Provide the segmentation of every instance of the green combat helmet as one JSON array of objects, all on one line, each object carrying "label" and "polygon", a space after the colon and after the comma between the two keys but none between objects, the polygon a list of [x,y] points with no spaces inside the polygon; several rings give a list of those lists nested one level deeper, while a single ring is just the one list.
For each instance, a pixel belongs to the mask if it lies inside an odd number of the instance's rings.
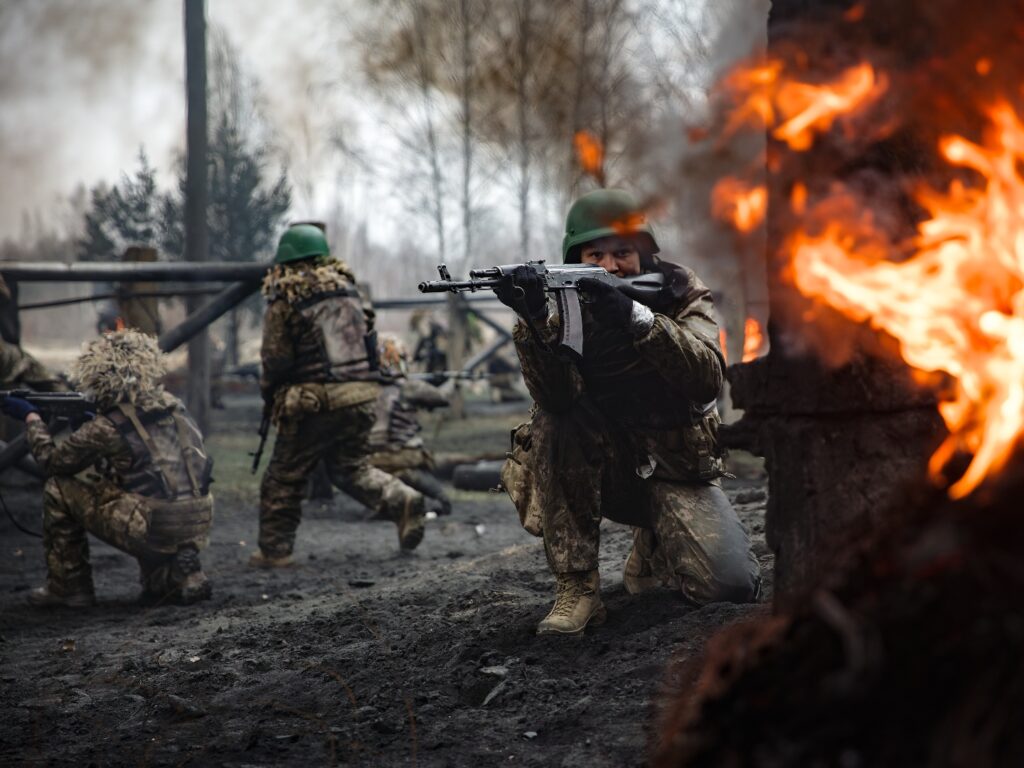
[{"label": "green combat helmet", "polygon": [[308,223],[302,223],[290,226],[281,237],[278,246],[274,261],[277,264],[283,264],[315,256],[329,256],[329,249],[324,232],[316,225]]},{"label": "green combat helmet", "polygon": [[578,246],[609,235],[642,235],[648,242],[646,248],[641,248],[642,254],[645,250],[647,255],[653,255],[660,250],[654,237],[654,233],[644,213],[631,193],[617,189],[601,189],[583,195],[572,205],[567,216],[565,233],[562,247],[564,263],[578,263],[580,259]]}]

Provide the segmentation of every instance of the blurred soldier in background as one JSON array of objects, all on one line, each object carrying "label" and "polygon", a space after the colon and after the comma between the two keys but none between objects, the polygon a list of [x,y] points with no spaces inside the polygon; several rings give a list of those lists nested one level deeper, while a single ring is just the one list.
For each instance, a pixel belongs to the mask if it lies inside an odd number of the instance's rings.
[{"label": "blurred soldier in background", "polygon": [[17,311],[15,306],[12,312],[5,311],[14,299],[5,281],[0,276],[0,305],[4,305],[4,320],[0,325],[3,337],[0,341],[0,389],[10,389],[22,386],[40,392],[63,391],[67,389],[66,385],[32,356],[23,350],[18,342],[17,336],[21,329],[17,327]]},{"label": "blurred soldier in background", "polygon": [[5,414],[25,421],[32,454],[49,478],[44,487],[44,544],[48,569],[48,585],[32,591],[29,599],[36,604],[84,607],[95,602],[87,532],[138,558],[145,603],[169,602],[187,604],[210,597],[212,590],[199,562],[199,549],[206,545],[214,506],[209,490],[212,463],[205,451],[200,432],[180,401],[163,390],[164,360],[153,337],[134,331],[117,331],[89,343],[72,367],[72,380],[95,405],[97,414],[56,445],[36,408],[24,399],[8,397],[0,405]]},{"label": "blurred soldier in background", "polygon": [[385,334],[380,337],[379,349],[381,369],[386,381],[377,400],[376,420],[369,438],[370,464],[398,478],[436,503],[438,514],[448,514],[451,510],[451,504],[440,481],[433,475],[434,461],[419,435],[421,428],[416,416],[416,409],[431,409],[448,406],[448,400],[438,388],[424,381],[407,378],[408,354],[404,344],[396,335]]},{"label": "blurred soldier in background", "polygon": [[360,293],[347,264],[331,257],[323,230],[312,223],[293,224],[280,239],[274,265],[264,280],[263,293],[268,302],[263,331],[261,390],[277,431],[273,452],[261,485],[259,547],[249,563],[259,567],[282,567],[290,565],[306,481],[319,460],[324,459],[333,484],[382,516],[396,522],[401,549],[414,549],[423,538],[425,506],[422,494],[368,463],[369,436],[375,420],[380,380],[373,309]]},{"label": "blurred soldier in background", "polygon": [[[555,605],[538,627],[538,634],[575,634],[606,616],[599,592],[598,555],[601,517],[634,526],[634,544],[625,564],[624,583],[631,594],[668,583],[697,605],[715,601],[747,602],[756,599],[760,583],[759,566],[751,551],[748,536],[718,482],[724,471],[717,440],[718,416],[714,403],[723,382],[724,367],[710,293],[691,270],[657,259],[658,246],[642,212],[630,194],[616,190],[601,190],[582,196],[569,210],[563,244],[563,262],[594,264],[619,277],[660,272],[666,280],[655,311],[632,300],[615,288],[595,280],[579,280],[587,301],[583,309],[584,356],[575,362],[554,354],[558,315],[550,310],[541,277],[523,266],[495,291],[505,304],[524,313],[514,332],[525,380],[535,402],[530,422],[517,428],[502,477],[527,531],[543,537],[548,563],[557,580]],[[544,342],[539,344],[525,323],[532,323]]]}]

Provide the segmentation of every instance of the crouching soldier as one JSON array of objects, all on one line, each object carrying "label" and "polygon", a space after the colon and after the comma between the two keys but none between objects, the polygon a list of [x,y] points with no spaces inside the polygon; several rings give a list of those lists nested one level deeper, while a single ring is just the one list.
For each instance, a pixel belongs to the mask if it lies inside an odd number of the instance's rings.
[{"label": "crouching soldier", "polygon": [[599,591],[598,554],[602,517],[634,527],[634,543],[625,564],[623,580],[630,594],[668,584],[693,603],[753,601],[759,593],[760,573],[746,533],[717,481],[724,471],[716,437],[719,420],[714,404],[723,382],[723,362],[710,293],[691,270],[659,260],[655,237],[631,195],[619,190],[600,190],[581,197],[569,211],[563,245],[563,262],[594,264],[619,277],[661,272],[666,280],[655,309],[639,304],[615,288],[593,280],[579,281],[584,294],[582,359],[573,361],[554,354],[558,315],[550,310],[540,277],[527,268],[517,269],[497,291],[500,299],[522,315],[513,333],[527,385],[535,401],[531,421],[515,431],[511,456],[503,471],[503,480],[529,533],[543,537],[547,561],[557,581],[555,605],[538,627],[538,634],[574,634],[606,617]]},{"label": "crouching soldier", "polygon": [[44,487],[44,546],[48,570],[48,585],[31,591],[30,600],[36,604],[81,607],[95,603],[89,554],[88,533],[136,557],[140,565],[143,602],[188,604],[211,597],[212,588],[201,568],[198,551],[207,544],[214,506],[209,490],[212,461],[207,456],[199,430],[179,400],[163,390],[160,380],[166,369],[154,338],[135,331],[118,331],[89,343],[72,367],[72,382],[96,405],[96,417],[74,430],[63,442],[55,443],[37,409],[25,400],[9,397],[0,406],[10,417],[24,419],[31,452],[48,477]]},{"label": "crouching soldier", "polygon": [[448,398],[437,388],[428,382],[407,377],[408,355],[404,343],[394,335],[382,334],[379,345],[381,371],[386,378],[377,401],[376,419],[369,438],[370,464],[396,477],[425,496],[429,506],[442,515],[451,513],[451,504],[441,482],[434,476],[434,459],[419,433],[422,429],[417,417],[417,410],[449,406]]},{"label": "crouching soldier", "polygon": [[290,566],[307,478],[322,458],[333,483],[354,498],[396,524],[400,547],[411,551],[423,539],[425,506],[422,494],[368,463],[370,432],[374,424],[381,377],[378,364],[372,307],[364,301],[346,264],[331,257],[323,231],[310,223],[291,226],[281,237],[273,266],[265,279],[262,291],[268,302],[263,329],[261,390],[277,430],[274,449],[260,488],[259,550],[249,559],[252,566],[268,568]]}]

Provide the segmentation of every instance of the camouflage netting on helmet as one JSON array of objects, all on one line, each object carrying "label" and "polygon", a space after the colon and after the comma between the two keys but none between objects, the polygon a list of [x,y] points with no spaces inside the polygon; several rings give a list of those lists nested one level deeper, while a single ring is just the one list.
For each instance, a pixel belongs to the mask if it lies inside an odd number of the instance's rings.
[{"label": "camouflage netting on helmet", "polygon": [[103,411],[119,403],[130,403],[142,409],[161,403],[164,395],[161,379],[166,371],[165,355],[159,350],[155,337],[133,330],[124,330],[110,333],[84,345],[82,353],[72,366],[71,376],[75,386],[88,395]]},{"label": "camouflage netting on helmet", "polygon": [[311,295],[339,289],[355,284],[355,279],[346,262],[327,256],[295,262],[275,265],[265,276],[262,287],[262,293],[270,302],[280,297],[292,302]]}]

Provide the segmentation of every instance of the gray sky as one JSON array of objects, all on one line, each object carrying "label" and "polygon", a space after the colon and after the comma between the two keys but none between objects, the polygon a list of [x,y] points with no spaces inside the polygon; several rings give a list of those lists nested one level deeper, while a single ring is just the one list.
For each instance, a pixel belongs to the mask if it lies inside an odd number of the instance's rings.
[{"label": "gray sky", "polygon": [[[184,144],[184,99],[182,3],[172,0],[0,0],[0,174],[0,238],[19,235],[25,210],[49,216],[54,202],[65,196],[79,181],[91,186],[101,180],[116,181],[121,171],[134,169],[139,146],[143,144],[166,186],[174,157]],[[208,0],[208,21],[224,28],[239,50],[245,68],[259,79],[268,103],[267,112],[284,145],[296,152],[290,163],[297,175],[305,173],[308,157],[300,137],[300,113],[304,113],[310,79],[339,77],[342,57],[338,44],[346,32],[324,3],[307,1],[282,3],[265,0]],[[313,128],[325,131],[351,96],[336,87],[308,116]],[[333,186],[333,172],[320,168],[320,187]],[[297,189],[297,207],[310,204]]]}]

